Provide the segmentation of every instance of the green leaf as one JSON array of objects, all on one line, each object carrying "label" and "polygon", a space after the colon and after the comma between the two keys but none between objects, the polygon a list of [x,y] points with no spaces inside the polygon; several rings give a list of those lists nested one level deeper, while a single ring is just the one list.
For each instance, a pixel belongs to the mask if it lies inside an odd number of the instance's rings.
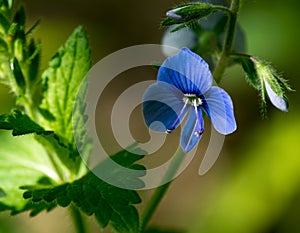
[{"label": "green leaf", "polygon": [[1,0],[0,3],[0,7],[11,8],[12,8],[12,6],[14,2],[14,0]]},{"label": "green leaf", "polygon": [[16,23],[12,23],[9,28],[8,30],[8,34],[10,38],[11,41],[12,39],[12,37],[13,39],[18,31],[18,24]]},{"label": "green leaf", "polygon": [[[0,211],[9,210],[13,213],[17,213],[24,210],[30,206],[30,202],[26,201],[22,196],[23,192],[19,187],[26,184],[31,185],[36,185],[42,177],[47,177],[48,180],[52,180],[58,183],[59,178],[44,148],[34,139],[34,135],[25,135],[16,137],[12,137],[11,133],[0,130],[0,188],[1,192],[0,199]],[[34,209],[32,205],[30,209]],[[23,133],[23,130],[19,131]]]},{"label": "green leaf", "polygon": [[22,70],[18,61],[17,58],[14,58],[11,64],[11,68],[13,72],[16,82],[18,85],[20,89],[20,90],[25,91],[25,88],[26,84],[24,76],[22,72]]},{"label": "green leaf", "polygon": [[[65,180],[72,180],[77,177],[80,177],[86,173],[86,166],[82,163],[81,158],[77,156],[78,152],[73,149],[72,145],[68,144],[65,144],[64,140],[52,131],[45,131],[40,133],[35,136],[35,139],[43,145],[53,156],[56,160],[56,163],[60,165],[56,166],[59,171],[61,177]],[[88,153],[91,148],[91,143],[86,143],[85,148]]]},{"label": "green leaf", "polygon": [[79,176],[83,175],[85,173],[85,169],[82,170],[80,174],[79,169],[79,165],[81,161],[79,159],[75,161],[70,159],[69,156],[63,156],[72,153],[78,153],[72,151],[72,146],[64,143],[61,138],[52,131],[45,131],[41,126],[37,124],[33,121],[26,115],[20,111],[14,108],[10,114],[6,114],[0,115],[0,129],[11,130],[13,136],[18,136],[22,135],[35,133],[34,138],[39,142],[47,149],[47,152],[52,154],[52,159],[59,165],[56,167],[56,171],[61,178],[63,177],[64,180],[68,180],[76,174]]},{"label": "green leaf", "polygon": [[8,48],[7,44],[5,40],[2,40],[4,39],[0,37],[0,53],[6,53],[8,49]]},{"label": "green leaf", "polygon": [[[45,184],[44,180],[54,180],[54,183],[59,183],[61,179],[70,180],[74,174],[70,171],[70,167],[65,167],[66,162],[61,164],[60,159],[65,157],[56,158],[55,154],[68,154],[69,148],[65,146],[54,132],[50,131],[46,131],[40,126],[31,120],[29,117],[18,110],[14,110],[9,114],[0,115],[0,129],[12,130],[12,135],[17,137],[8,136],[8,131],[5,135],[4,131],[0,131],[0,192],[0,211],[9,210],[14,214],[28,210],[33,210],[31,215],[35,215],[44,209],[50,210],[54,207],[52,203],[32,203],[23,200],[22,193],[18,187],[25,184],[34,185],[38,183]],[[52,156],[50,161],[48,155],[49,151]],[[78,172],[78,176],[83,175]],[[47,184],[52,184],[52,182],[47,182]],[[73,161],[73,167],[76,165]],[[54,167],[53,162],[56,164]],[[53,150],[55,153],[51,153]],[[39,143],[36,141],[43,142]]]},{"label": "green leaf", "polygon": [[8,20],[3,14],[2,15],[0,11],[0,24],[4,32],[7,32],[9,28],[9,24],[10,25]]},{"label": "green leaf", "polygon": [[261,98],[260,109],[260,111],[262,118],[267,118],[267,110],[266,95],[267,97],[265,86],[263,79],[261,79],[260,82],[260,93],[259,93]]},{"label": "green leaf", "polygon": [[236,59],[236,60],[241,63],[242,66],[245,73],[245,77],[247,82],[253,87],[258,90],[260,89],[260,83],[255,66],[255,65],[250,56],[248,57],[241,56]]},{"label": "green leaf", "polygon": [[[65,142],[63,143],[72,145],[73,151],[78,151],[74,142],[74,137],[72,125],[72,114],[75,121],[80,123],[77,127],[78,132],[75,133],[81,134],[87,117],[82,112],[85,106],[83,100],[80,103],[74,103],[77,92],[91,66],[89,45],[86,33],[82,27],[78,27],[69,38],[65,44],[65,45],[60,48],[58,53],[52,58],[49,64],[49,68],[42,74],[43,84],[43,99],[40,107],[44,113],[48,112],[52,119],[44,115],[44,120],[42,124],[46,129],[55,131],[58,136]],[[85,92],[80,94],[84,96]],[[70,154],[75,155],[75,152]],[[74,108],[75,104],[76,104],[75,111]]]},{"label": "green leaf", "polygon": [[31,39],[28,46],[28,59],[29,63],[28,68],[28,76],[30,80],[33,84],[34,86],[34,81],[36,81],[38,77],[39,68],[40,60],[40,56],[41,46],[39,43],[36,47],[34,40],[32,39]]},{"label": "green leaf", "polygon": [[[121,151],[112,156],[106,160],[105,160],[92,169],[95,174],[100,173],[103,175],[100,177],[108,182],[113,182],[113,184],[119,187],[125,187],[134,189],[143,188],[145,183],[139,178],[144,176],[146,172],[146,168],[142,165],[136,164],[134,162],[143,158],[146,152],[136,148],[136,144],[132,144],[127,150]],[[129,169],[136,170],[133,174],[117,167],[112,168],[110,164],[111,160],[113,160],[120,165]],[[136,154],[129,152],[130,151],[134,151]]]},{"label": "green leaf", "polygon": [[6,114],[0,115],[0,129],[11,130],[12,130],[12,135],[15,136],[23,135],[33,133],[37,133],[39,134],[46,131],[43,128],[31,120],[28,116],[24,114],[20,111],[16,109],[14,109],[10,114]]},{"label": "green leaf", "polygon": [[[57,186],[25,186],[21,188],[28,190],[23,194],[24,198],[29,199],[35,203],[46,202],[49,204],[65,207],[72,203],[82,210],[85,214],[90,215],[94,214],[99,223],[102,227],[106,227],[110,223],[117,232],[128,233],[133,233],[137,232],[139,225],[139,216],[137,210],[133,205],[140,203],[141,199],[136,191],[123,189],[111,185],[101,180],[90,171],[88,174],[72,183],[67,183]],[[113,156],[116,161],[119,161],[127,167],[132,167],[137,160],[142,158],[142,156],[129,154],[133,156],[128,160],[129,156],[128,152],[122,151]]]},{"label": "green leaf", "polygon": [[24,6],[20,6],[16,13],[14,17],[13,22],[17,23],[19,27],[25,27],[26,21],[26,15]]}]

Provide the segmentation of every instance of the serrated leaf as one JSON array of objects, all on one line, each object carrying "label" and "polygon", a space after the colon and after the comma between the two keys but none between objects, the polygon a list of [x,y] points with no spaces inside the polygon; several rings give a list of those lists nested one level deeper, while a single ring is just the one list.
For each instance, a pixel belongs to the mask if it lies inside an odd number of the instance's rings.
[{"label": "serrated leaf", "polygon": [[20,111],[16,109],[14,109],[10,114],[6,114],[0,115],[0,129],[11,130],[12,130],[12,132],[13,136],[17,136],[22,135],[33,133],[41,133],[45,131],[43,128],[31,120],[28,116],[24,114]]},{"label": "serrated leaf", "polygon": [[[96,174],[101,174],[101,179],[104,179],[106,182],[111,183],[119,187],[125,187],[129,189],[139,189],[144,187],[144,182],[139,178],[144,176],[146,172],[146,168],[142,165],[136,164],[134,162],[143,158],[146,153],[145,151],[136,152],[136,154],[129,152],[130,151],[140,150],[141,149],[136,149],[136,145],[134,144],[127,150],[121,151],[110,157],[99,164],[91,170]],[[125,167],[136,171],[130,172],[126,169],[121,169],[117,166],[112,167],[110,159],[114,161],[123,167]]]},{"label": "serrated leaf", "polygon": [[[55,152],[52,157],[59,166],[57,169],[60,169],[61,176],[65,176],[63,178],[67,180],[76,173],[80,177],[82,174],[78,172],[78,164],[80,164],[80,160],[71,160],[69,154],[72,153],[78,153],[73,151],[72,145],[68,144],[64,144],[64,141],[57,135],[52,131],[46,131],[39,125],[30,119],[27,115],[16,109],[14,109],[10,114],[6,114],[0,115],[0,129],[12,130],[12,136],[17,136],[29,134],[34,134],[35,139],[46,148],[50,153]],[[56,155],[60,155],[57,159]]]},{"label": "serrated leaf", "polygon": [[45,150],[39,143],[35,141],[33,135],[25,135],[16,137],[12,137],[11,133],[0,130],[0,188],[2,194],[0,198],[0,211],[11,210],[14,214],[25,210],[29,204],[22,196],[23,192],[19,188],[23,184],[33,185],[37,184],[42,177],[46,177],[52,180],[58,181],[59,179],[53,166]]},{"label": "serrated leaf", "polygon": [[[23,194],[24,198],[29,199],[33,202],[38,204],[40,202],[47,202],[48,204],[57,205],[65,207],[72,203],[76,205],[79,208],[87,215],[94,215],[102,227],[106,227],[109,222],[117,232],[128,233],[133,233],[137,232],[139,225],[139,216],[134,204],[140,203],[141,199],[136,191],[119,188],[106,183],[100,179],[91,172],[80,179],[75,181],[72,183],[68,183],[58,186],[25,186],[21,188],[28,190]],[[123,151],[115,155],[118,161],[126,161],[126,167],[131,167],[142,156],[136,156],[128,162],[128,155]],[[123,153],[125,158],[121,158]]]},{"label": "serrated leaf", "polygon": [[79,135],[84,127],[85,117],[82,113],[82,108],[84,108],[84,102],[80,103],[75,112],[73,110],[78,89],[91,66],[89,45],[86,33],[82,27],[78,27],[69,38],[65,44],[65,45],[60,48],[58,53],[52,58],[49,64],[49,68],[42,74],[43,84],[43,99],[40,108],[48,111],[55,120],[50,120],[46,116],[43,123],[47,129],[55,131],[61,138],[65,140],[65,144],[71,144],[73,148],[73,151],[77,151],[74,141],[72,122],[72,112],[75,116],[75,120],[81,123],[78,125]]}]

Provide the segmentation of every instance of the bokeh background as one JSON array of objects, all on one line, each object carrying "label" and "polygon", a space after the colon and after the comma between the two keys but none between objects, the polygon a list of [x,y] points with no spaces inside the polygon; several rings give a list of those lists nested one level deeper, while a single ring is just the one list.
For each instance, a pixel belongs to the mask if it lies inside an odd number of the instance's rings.
[{"label": "bokeh background", "polygon": [[[198,154],[185,172],[174,182],[155,215],[151,224],[165,229],[188,230],[187,232],[224,233],[296,233],[300,232],[300,123],[299,96],[300,84],[299,77],[300,69],[298,56],[300,51],[299,12],[300,4],[298,0],[266,0],[260,1],[244,0],[239,20],[247,36],[248,52],[259,57],[272,61],[272,65],[287,79],[295,91],[288,93],[290,108],[289,113],[283,113],[268,104],[268,119],[262,120],[259,113],[259,98],[256,92],[246,84],[240,67],[235,66],[227,70],[221,86],[229,92],[234,101],[238,130],[233,134],[227,137],[221,154],[215,166],[204,176],[198,176],[198,170],[205,147],[205,140],[200,143]],[[160,43],[163,32],[159,25],[166,11],[179,1],[168,0],[137,1],[65,0],[40,1],[36,0],[23,0],[27,10],[29,25],[41,17],[42,22],[38,29],[34,32],[34,36],[42,41],[42,69],[47,68],[47,62],[77,25],[83,25],[89,33],[93,63],[116,50],[133,45],[149,43]],[[6,213],[0,213],[0,233],[27,233],[73,232],[72,223],[67,211],[60,209],[33,218],[29,218],[27,213],[12,218]],[[8,112],[14,103],[14,99],[5,87],[0,87],[0,113]],[[146,72],[137,71],[132,73],[132,78],[136,79],[151,76]],[[92,217],[88,221],[91,232],[101,232]],[[123,83],[124,87],[115,87],[115,95],[131,83],[128,77],[128,83]],[[142,192],[143,199],[147,200],[152,191]],[[113,98],[107,105],[112,104]]]}]

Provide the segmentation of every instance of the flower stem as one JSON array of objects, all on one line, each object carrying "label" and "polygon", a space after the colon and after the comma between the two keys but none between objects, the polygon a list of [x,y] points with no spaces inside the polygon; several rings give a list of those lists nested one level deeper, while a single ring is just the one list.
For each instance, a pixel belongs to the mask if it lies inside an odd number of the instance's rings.
[{"label": "flower stem", "polygon": [[76,207],[73,205],[70,206],[70,211],[73,221],[76,232],[77,233],[85,233],[87,232],[86,229],[84,222],[84,221],[80,212],[77,207]]},{"label": "flower stem", "polygon": [[226,28],[226,33],[224,45],[221,54],[220,58],[215,70],[214,71],[213,75],[217,83],[220,83],[223,74],[227,66],[228,60],[228,56],[231,51],[232,46],[233,44],[236,27],[237,22],[237,18],[240,7],[240,0],[232,0],[231,3],[230,9],[230,13],[228,15],[228,20]]},{"label": "flower stem", "polygon": [[[142,233],[145,228],[153,215],[158,206],[169,187],[172,182],[171,180],[173,179],[181,164],[181,163],[185,157],[185,156],[184,152],[180,149],[178,149],[161,183],[165,183],[165,184],[161,186],[156,189],[152,197],[148,203],[142,215],[142,219],[140,225],[140,231],[138,232]],[[170,181],[166,183],[165,182],[167,181]]]}]

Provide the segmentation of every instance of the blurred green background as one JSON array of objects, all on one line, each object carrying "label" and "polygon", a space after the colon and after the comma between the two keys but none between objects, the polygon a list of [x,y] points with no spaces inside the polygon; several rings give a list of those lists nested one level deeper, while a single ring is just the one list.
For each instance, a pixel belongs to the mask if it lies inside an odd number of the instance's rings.
[{"label": "blurred green background", "polygon": [[[204,176],[198,176],[198,170],[204,149],[199,149],[199,154],[185,172],[174,182],[153,219],[152,224],[161,226],[165,229],[188,229],[188,232],[223,233],[295,233],[300,232],[300,124],[299,111],[300,69],[298,56],[300,51],[299,12],[300,4],[298,0],[266,0],[260,1],[244,0],[239,21],[247,35],[248,53],[272,61],[272,65],[288,80],[295,92],[288,93],[290,108],[289,113],[283,113],[268,104],[268,119],[261,120],[257,93],[245,83],[241,68],[236,66],[227,70],[221,86],[229,92],[234,101],[238,130],[227,138],[221,154],[215,166]],[[129,1],[63,0],[42,1],[34,0],[24,0],[28,15],[29,25],[39,18],[42,18],[42,23],[33,35],[41,40],[43,45],[42,58],[42,70],[46,67],[48,61],[77,25],[81,24],[87,29],[90,38],[93,62],[95,63],[106,55],[128,46],[149,43],[160,43],[163,32],[159,25],[166,11],[179,1],[164,0],[143,1],[133,0]],[[47,214],[43,214],[31,220],[26,213],[16,217],[9,217],[7,213],[0,214],[0,233],[37,232],[41,233],[56,232],[72,232],[72,223],[66,211],[59,209]],[[13,98],[5,87],[0,87],[0,113],[8,112],[13,104]],[[88,219],[91,231],[98,232],[100,231],[93,219]],[[150,196],[151,192],[143,192],[142,196],[146,199]]]}]

